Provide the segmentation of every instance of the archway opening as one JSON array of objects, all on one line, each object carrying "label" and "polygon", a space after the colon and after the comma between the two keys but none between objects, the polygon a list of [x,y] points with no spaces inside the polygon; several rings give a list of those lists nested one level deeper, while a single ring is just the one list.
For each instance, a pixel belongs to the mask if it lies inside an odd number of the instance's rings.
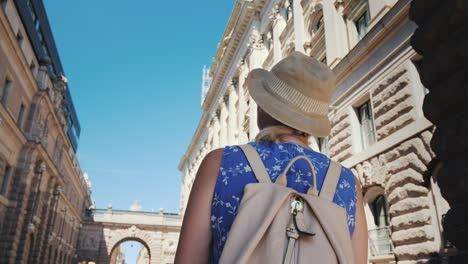
[{"label": "archway opening", "polygon": [[393,256],[393,243],[391,237],[391,232],[388,201],[384,189],[378,186],[373,186],[368,189],[364,195],[365,211],[367,220],[369,240],[369,250],[371,259],[375,260],[383,256]]},{"label": "archway opening", "polygon": [[150,264],[150,252],[148,247],[146,243],[140,239],[132,238],[128,238],[123,240],[116,244],[116,246],[112,249],[110,257],[110,264]]}]

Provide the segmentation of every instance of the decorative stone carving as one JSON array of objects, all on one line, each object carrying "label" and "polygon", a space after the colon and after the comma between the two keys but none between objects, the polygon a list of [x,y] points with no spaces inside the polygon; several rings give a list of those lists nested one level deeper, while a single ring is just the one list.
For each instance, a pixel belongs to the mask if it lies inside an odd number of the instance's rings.
[{"label": "decorative stone carving", "polygon": [[273,22],[274,22],[279,18],[280,12],[280,6],[279,4],[275,4],[275,5],[272,9],[269,15],[270,20]]},{"label": "decorative stone carving", "polygon": [[262,36],[262,35],[255,31],[253,31],[250,37],[249,43],[249,47],[250,47],[253,49],[260,50],[264,49],[264,42]]}]

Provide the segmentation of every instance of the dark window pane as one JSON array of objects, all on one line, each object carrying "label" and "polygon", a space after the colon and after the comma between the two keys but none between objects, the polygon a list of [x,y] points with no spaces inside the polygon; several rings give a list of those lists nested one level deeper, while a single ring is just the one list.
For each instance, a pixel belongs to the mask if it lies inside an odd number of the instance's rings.
[{"label": "dark window pane", "polygon": [[328,136],[323,138],[318,138],[318,143],[320,152],[325,155],[328,156],[329,156],[329,140]]},{"label": "dark window pane", "polygon": [[20,108],[17,120],[17,124],[21,129],[21,126],[24,114],[25,108],[26,107],[22,104],[20,107]]},{"label": "dark window pane", "polygon": [[6,79],[4,83],[4,85],[2,90],[0,94],[0,102],[4,105],[6,104],[10,90],[11,90],[12,82],[10,80]]},{"label": "dark window pane", "polygon": [[368,30],[368,18],[367,11],[366,11],[355,21],[355,25],[357,30],[358,38],[358,40],[360,40],[367,34]]},{"label": "dark window pane", "polygon": [[1,182],[0,194],[5,194],[11,170],[11,167],[8,165],[6,165]]},{"label": "dark window pane", "polygon": [[372,145],[375,141],[374,125],[372,115],[371,105],[369,101],[368,101],[357,109],[358,111],[358,117],[360,124],[361,133],[362,147],[363,150],[367,148]]}]

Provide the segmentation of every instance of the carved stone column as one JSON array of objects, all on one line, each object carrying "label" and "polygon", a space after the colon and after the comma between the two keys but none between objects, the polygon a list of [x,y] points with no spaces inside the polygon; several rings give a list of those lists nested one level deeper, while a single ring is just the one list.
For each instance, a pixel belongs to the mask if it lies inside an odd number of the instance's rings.
[{"label": "carved stone column", "polygon": [[283,18],[280,14],[280,7],[277,3],[273,9],[272,13],[270,15],[270,20],[272,21],[273,31],[273,64],[275,64],[281,60],[282,58],[281,43],[279,37],[281,33],[282,27],[283,29],[286,23]]},{"label": "carved stone column", "polygon": [[228,100],[228,96],[224,96],[222,101],[220,104],[220,122],[219,120],[220,126],[220,147],[225,147],[228,143],[228,123],[227,125],[228,111],[226,105]]},{"label": "carved stone column", "polygon": [[[237,101],[237,94],[232,84],[228,92],[229,96],[228,105],[228,144],[232,145],[237,144],[237,134],[238,129],[236,125],[237,125],[237,112],[235,108],[235,105]],[[237,84],[238,86],[238,82],[237,80]]]},{"label": "carved stone column", "polygon": [[450,261],[457,264],[468,263],[468,154],[468,103],[468,51],[468,2],[464,0],[449,0],[445,1],[427,0],[416,0],[411,3],[410,18],[419,26],[411,40],[413,48],[423,56],[418,68],[422,82],[430,92],[425,97],[423,108],[426,118],[435,124],[436,128],[430,145],[437,157],[432,163],[439,166],[437,179],[442,194],[449,203],[451,208],[444,217],[443,225],[446,238],[459,250],[458,255]]},{"label": "carved stone column", "polygon": [[344,56],[347,52],[347,32],[345,23],[341,15],[335,6],[334,0],[323,0],[323,11],[325,31],[326,52],[327,60],[330,67],[333,68]]},{"label": "carved stone column", "polygon": [[220,147],[220,124],[219,119],[220,113],[218,109],[213,117],[213,149],[216,149]]},{"label": "carved stone column", "polygon": [[294,39],[295,49],[297,51],[304,52],[304,48],[303,46],[305,42],[305,29],[304,22],[303,9],[301,4],[301,0],[293,0],[293,13],[294,31],[295,41]]},{"label": "carved stone column", "polygon": [[244,125],[246,108],[245,95],[245,89],[248,89],[245,85],[245,80],[248,74],[248,70],[247,65],[246,65],[244,60],[242,60],[239,67],[240,75],[239,74],[238,96],[238,104],[239,106],[237,120],[238,134],[239,132],[238,139],[238,143],[240,144],[244,144],[248,142],[248,139],[244,131]]}]

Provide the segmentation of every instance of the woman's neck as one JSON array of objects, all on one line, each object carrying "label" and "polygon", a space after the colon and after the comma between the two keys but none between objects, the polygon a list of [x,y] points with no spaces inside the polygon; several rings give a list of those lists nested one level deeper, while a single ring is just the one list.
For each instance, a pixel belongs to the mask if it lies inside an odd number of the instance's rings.
[{"label": "woman's neck", "polygon": [[310,148],[308,144],[308,138],[303,136],[297,135],[282,135],[284,136],[280,136],[276,141],[276,142],[283,143],[295,143],[300,145],[306,148]]}]

